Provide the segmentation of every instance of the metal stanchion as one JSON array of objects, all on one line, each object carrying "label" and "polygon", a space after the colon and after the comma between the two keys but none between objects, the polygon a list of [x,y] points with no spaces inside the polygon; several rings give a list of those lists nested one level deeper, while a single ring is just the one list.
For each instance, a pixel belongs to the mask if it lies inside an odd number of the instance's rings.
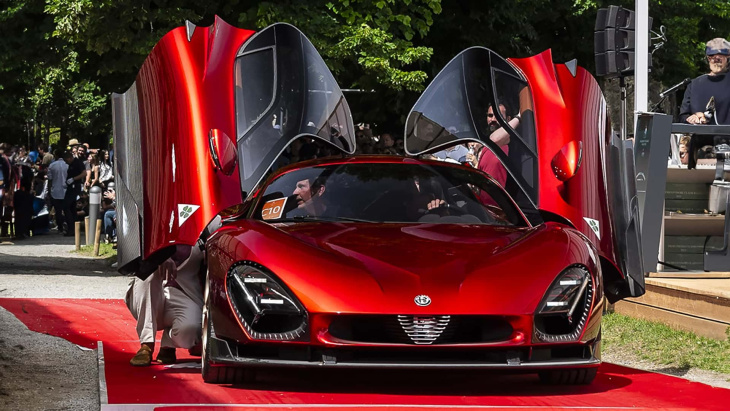
[{"label": "metal stanchion", "polygon": [[97,220],[99,219],[99,215],[102,193],[102,187],[94,186],[89,189],[89,215],[87,218],[88,223],[87,234],[87,245],[94,244],[96,249]]}]

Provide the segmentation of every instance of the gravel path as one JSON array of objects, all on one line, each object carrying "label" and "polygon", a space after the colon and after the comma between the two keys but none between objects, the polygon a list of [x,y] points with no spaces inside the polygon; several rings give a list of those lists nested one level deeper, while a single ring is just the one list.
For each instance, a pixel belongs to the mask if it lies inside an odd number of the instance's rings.
[{"label": "gravel path", "polygon": [[[97,352],[82,349],[63,339],[30,331],[25,325],[4,309],[0,308],[0,410],[96,410],[100,408],[99,402]],[[71,252],[74,248],[74,239],[56,234],[49,234],[27,239],[17,243],[0,242],[0,298],[123,298],[129,279],[110,268],[108,261],[83,256]]]},{"label": "gravel path", "polygon": [[129,279],[119,274],[110,267],[110,262],[102,259],[87,257],[71,252],[74,248],[74,239],[56,234],[50,234],[30,238],[14,244],[6,241],[0,243],[0,298],[111,298],[116,299],[123,298]]},{"label": "gravel path", "polygon": [[99,398],[97,362],[97,354],[95,350],[83,350],[77,346],[63,339],[29,331],[23,324],[7,311],[0,308],[0,409],[9,410],[99,410]]}]

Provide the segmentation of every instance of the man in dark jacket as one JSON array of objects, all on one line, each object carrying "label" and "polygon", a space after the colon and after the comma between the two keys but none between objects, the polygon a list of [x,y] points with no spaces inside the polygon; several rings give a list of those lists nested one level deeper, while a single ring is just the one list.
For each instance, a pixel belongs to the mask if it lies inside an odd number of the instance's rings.
[{"label": "man in dark jacket", "polygon": [[82,160],[74,156],[68,151],[63,157],[69,166],[66,181],[67,187],[64,199],[64,213],[66,218],[68,229],[66,236],[75,236],[75,223],[77,214],[76,205],[77,198],[81,193],[86,175],[86,169]]},{"label": "man in dark jacket", "polygon": [[[680,112],[680,121],[695,125],[712,124],[726,125],[730,123],[730,76],[728,72],[730,57],[730,42],[722,38],[716,38],[706,43],[706,55],[710,69],[710,73],[695,78],[686,88]],[[701,146],[714,144],[714,135],[700,135],[694,134],[690,141],[689,151],[688,168],[694,168],[696,164],[696,151]]]},{"label": "man in dark jacket", "polygon": [[[710,73],[695,78],[688,86],[685,92],[680,114],[681,121],[693,124],[730,124],[730,77],[728,73],[730,54],[730,42],[722,38],[716,38],[706,43],[706,53],[710,69]],[[708,116],[708,104],[712,98],[714,102],[714,119]]]}]

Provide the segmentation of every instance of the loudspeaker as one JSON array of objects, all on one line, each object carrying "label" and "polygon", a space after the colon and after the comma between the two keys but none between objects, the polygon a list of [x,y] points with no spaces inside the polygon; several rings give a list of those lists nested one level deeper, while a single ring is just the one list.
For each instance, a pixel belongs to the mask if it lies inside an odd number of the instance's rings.
[{"label": "loudspeaker", "polygon": [[594,52],[597,54],[604,53],[610,51],[631,51],[635,49],[635,36],[633,31],[614,29],[616,28],[609,28],[604,31],[595,32],[594,41]]},{"label": "loudspeaker", "polygon": [[609,6],[607,9],[603,8],[598,10],[594,31],[601,31],[607,28],[620,28],[634,30],[635,28],[635,23],[634,12],[631,10],[625,9],[619,6]]},{"label": "loudspeaker", "polygon": [[[635,19],[634,12],[618,6],[611,6],[607,8],[599,9],[596,18],[594,38],[594,51],[597,75],[611,77],[632,75],[635,65],[634,51],[635,47]],[[651,69],[651,53],[648,57],[649,66]],[[649,28],[653,19],[649,18]]]},{"label": "loudspeaker", "polygon": [[[632,76],[635,66],[635,53],[632,51],[615,52],[617,51],[609,51],[604,53],[595,54],[596,72],[597,76],[613,77],[624,76]],[[651,53],[648,53],[648,68],[651,69],[652,67]]]}]

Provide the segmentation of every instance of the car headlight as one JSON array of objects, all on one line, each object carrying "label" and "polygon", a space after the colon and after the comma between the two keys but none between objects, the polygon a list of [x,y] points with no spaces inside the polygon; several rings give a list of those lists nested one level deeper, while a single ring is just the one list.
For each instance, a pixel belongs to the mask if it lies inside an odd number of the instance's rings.
[{"label": "car headlight", "polygon": [[586,323],[593,300],[593,280],[590,274],[583,266],[571,266],[563,271],[551,285],[540,303],[535,318],[535,333],[538,339],[544,342],[576,341],[580,336]]},{"label": "car headlight", "polygon": [[229,271],[227,281],[227,291],[229,299],[244,327],[251,337],[255,339],[276,340],[298,340],[306,337],[307,313],[301,304],[276,277],[262,266],[256,263],[248,261],[242,261],[233,265]]}]

